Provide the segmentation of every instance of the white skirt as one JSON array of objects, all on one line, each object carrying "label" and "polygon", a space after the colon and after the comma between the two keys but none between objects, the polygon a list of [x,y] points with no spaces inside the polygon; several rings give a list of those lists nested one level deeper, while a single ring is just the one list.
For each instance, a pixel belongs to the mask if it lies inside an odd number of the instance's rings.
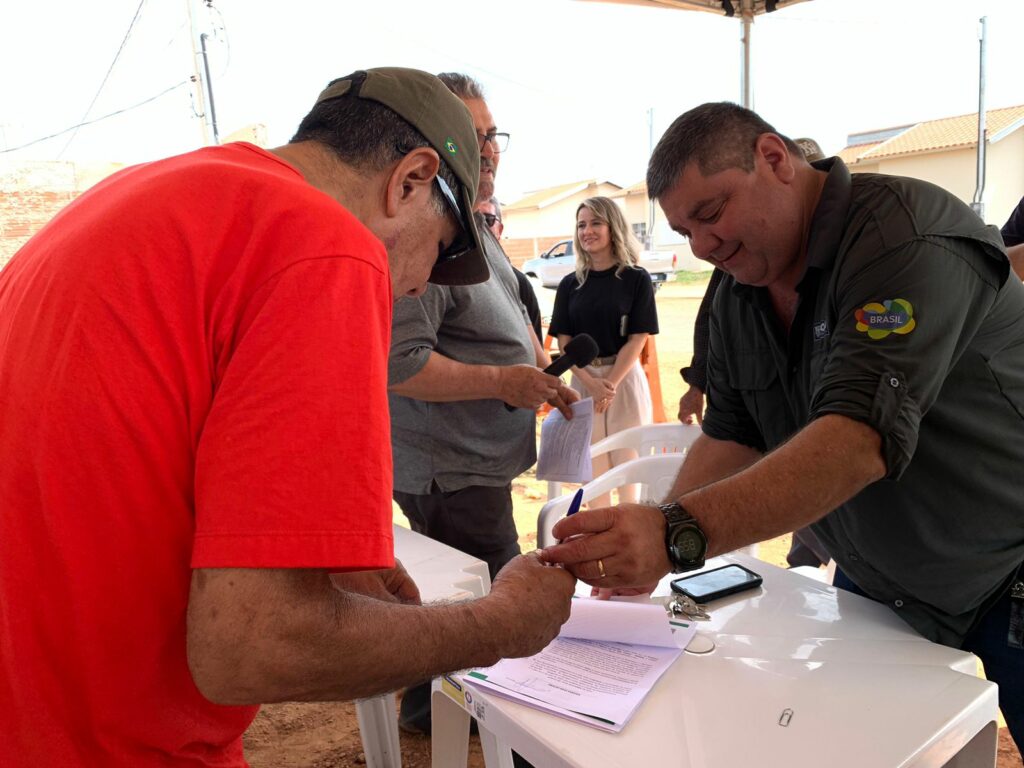
[{"label": "white skirt", "polygon": [[[631,427],[652,423],[653,419],[651,395],[646,377],[638,359],[617,386],[615,395],[609,408],[603,413],[594,415],[592,444],[610,435]],[[618,450],[593,458],[593,477],[597,477],[618,465],[638,456],[635,450]],[[614,363],[606,365],[586,367],[589,374],[599,378],[606,378],[612,371]],[[573,373],[571,384],[585,399],[590,393],[581,380]]]}]

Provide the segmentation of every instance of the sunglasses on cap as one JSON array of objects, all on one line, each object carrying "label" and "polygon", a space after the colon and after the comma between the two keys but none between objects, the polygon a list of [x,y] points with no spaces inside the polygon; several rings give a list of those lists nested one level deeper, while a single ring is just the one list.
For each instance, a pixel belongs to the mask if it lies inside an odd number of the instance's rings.
[{"label": "sunglasses on cap", "polygon": [[452,190],[448,184],[440,175],[435,175],[435,181],[450,209],[459,225],[459,230],[452,242],[444,250],[439,246],[439,252],[436,264],[441,264],[455,259],[468,253],[473,247],[473,243],[461,210]]}]

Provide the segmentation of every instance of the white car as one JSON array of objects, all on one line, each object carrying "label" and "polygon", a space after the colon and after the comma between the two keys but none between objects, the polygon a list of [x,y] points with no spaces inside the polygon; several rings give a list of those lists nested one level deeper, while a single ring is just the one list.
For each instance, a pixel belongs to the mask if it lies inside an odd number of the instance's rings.
[{"label": "white car", "polygon": [[[529,277],[535,278],[546,288],[556,288],[562,279],[575,269],[574,245],[572,240],[565,240],[556,244],[536,258],[527,260],[520,269]],[[656,291],[662,282],[674,280],[677,263],[676,253],[656,251],[641,251],[639,265],[649,272]]]}]

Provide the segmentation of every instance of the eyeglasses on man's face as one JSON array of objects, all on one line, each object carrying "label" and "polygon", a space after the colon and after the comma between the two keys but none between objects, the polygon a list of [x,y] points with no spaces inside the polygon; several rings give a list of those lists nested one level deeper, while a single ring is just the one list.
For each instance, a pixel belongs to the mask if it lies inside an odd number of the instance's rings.
[{"label": "eyeglasses on man's face", "polygon": [[443,196],[458,225],[458,232],[450,244],[445,248],[441,242],[438,247],[439,252],[436,264],[441,264],[455,259],[468,253],[473,247],[473,242],[458,202],[451,188],[440,175],[435,175],[435,181]]},{"label": "eyeglasses on man's face", "polygon": [[482,212],[481,214],[486,224],[489,228],[494,226],[496,222],[501,221],[497,214],[485,213]]},{"label": "eyeglasses on man's face", "polygon": [[480,151],[483,151],[485,144],[490,143],[493,152],[498,153],[506,151],[509,143],[510,134],[502,132],[492,132],[485,134],[477,133]]}]

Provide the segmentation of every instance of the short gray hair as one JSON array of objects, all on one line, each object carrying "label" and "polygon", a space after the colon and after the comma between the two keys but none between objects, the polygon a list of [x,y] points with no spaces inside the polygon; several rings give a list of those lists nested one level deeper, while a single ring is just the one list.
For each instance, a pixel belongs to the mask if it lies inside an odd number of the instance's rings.
[{"label": "short gray hair", "polygon": [[453,72],[443,72],[436,76],[457,96],[463,100],[479,99],[481,100],[485,99],[482,85],[476,80],[470,76],[465,74]]},{"label": "short gray hair", "polygon": [[797,145],[752,111],[730,102],[705,103],[687,112],[675,120],[659,141],[650,159],[646,178],[648,194],[651,199],[658,199],[674,185],[688,164],[695,162],[702,175],[708,176],[730,168],[739,168],[750,173],[754,166],[754,148],[759,135],[773,133],[781,138],[792,155],[802,159],[803,154]]}]

